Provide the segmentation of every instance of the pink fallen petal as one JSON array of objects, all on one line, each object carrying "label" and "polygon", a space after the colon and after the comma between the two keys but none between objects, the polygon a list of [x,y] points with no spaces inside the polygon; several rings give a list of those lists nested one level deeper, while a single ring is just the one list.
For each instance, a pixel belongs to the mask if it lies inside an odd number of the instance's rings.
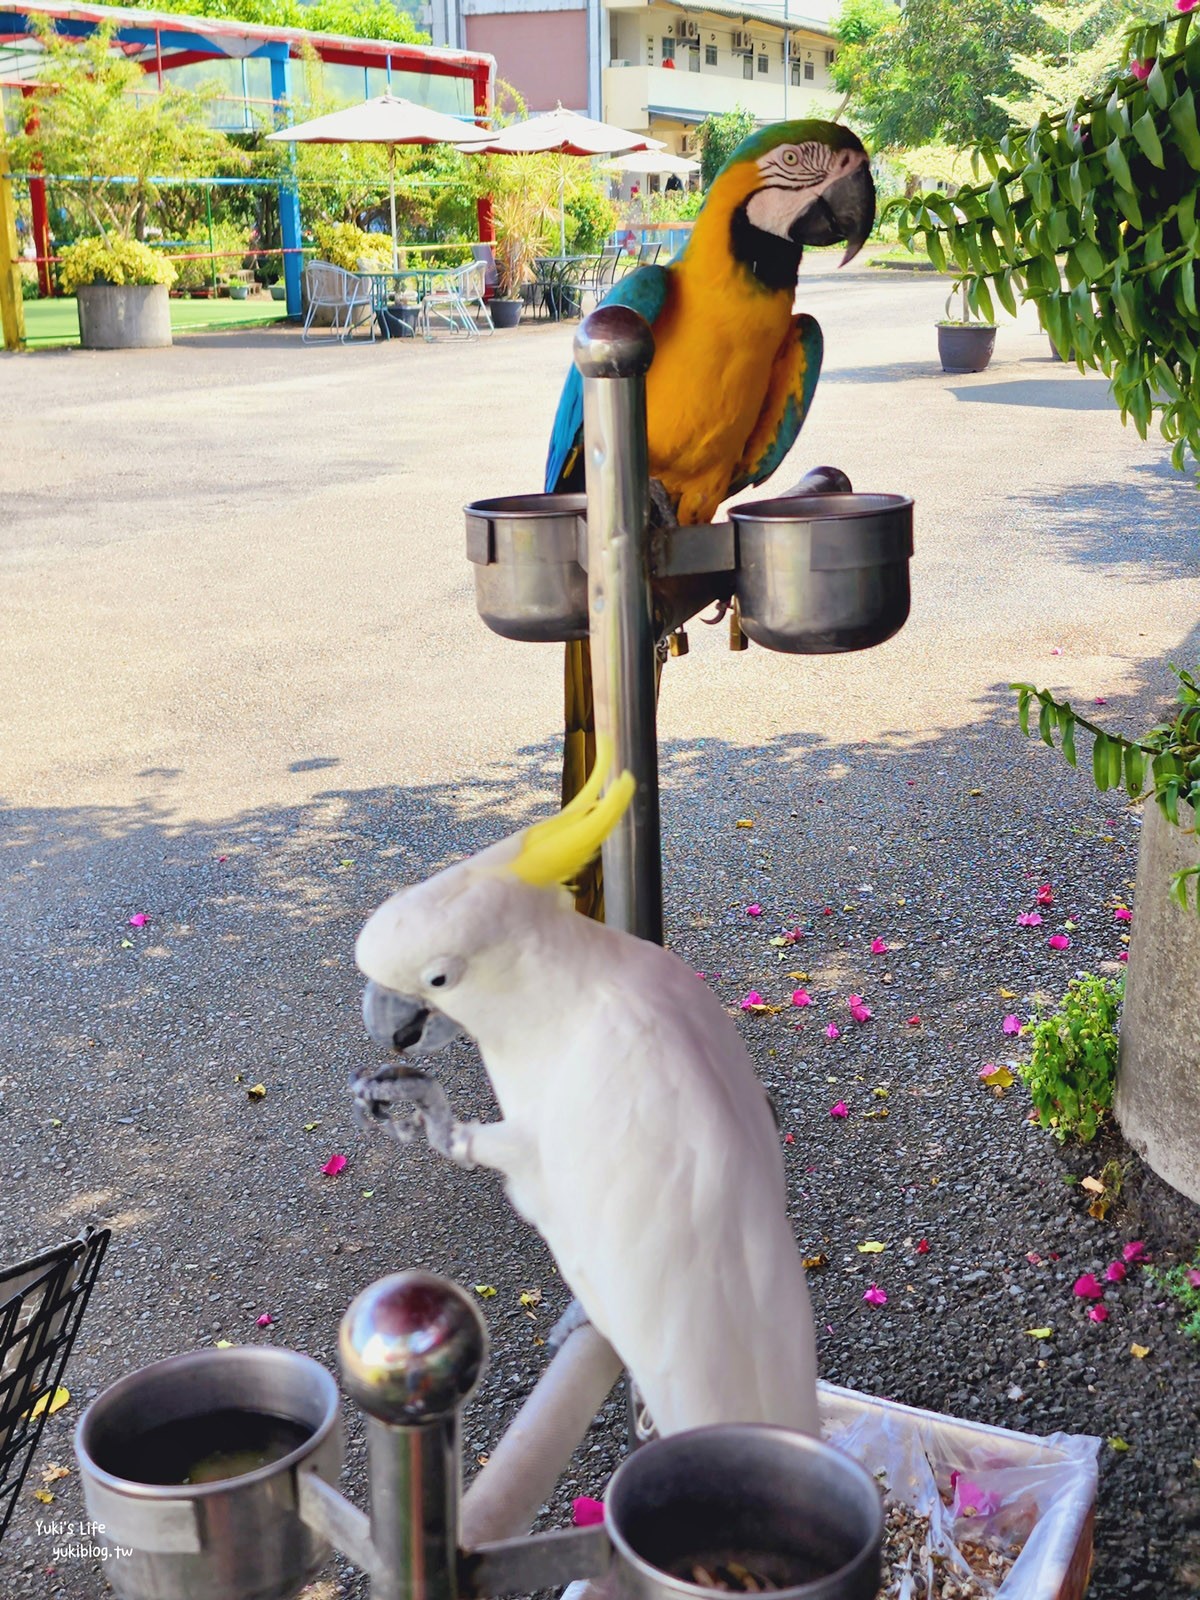
[{"label": "pink fallen petal", "polygon": [[270,1313],[264,1313],[257,1318],[257,1326],[261,1328],[272,1326],[274,1324],[274,1320]]},{"label": "pink fallen petal", "polygon": [[1089,1306],[1087,1314],[1091,1320],[1098,1323],[1102,1323],[1108,1320],[1109,1314],[1107,1307],[1101,1304]]},{"label": "pink fallen petal", "polygon": [[1113,1283],[1119,1283],[1125,1280],[1127,1273],[1127,1266],[1121,1262],[1112,1262],[1106,1267],[1105,1274],[1106,1280]]},{"label": "pink fallen petal", "polygon": [[1093,703],[1097,705],[1103,705],[1107,704],[1107,698],[1098,696],[1094,698]]},{"label": "pink fallen petal", "polygon": [[840,1031],[835,1024],[830,1023],[825,1030],[826,1037],[831,1040],[836,1040],[840,1035]]},{"label": "pink fallen petal", "polygon": [[576,1497],[572,1502],[573,1522],[575,1526],[582,1527],[598,1525],[605,1520],[605,1508],[602,1501],[587,1497]]},{"label": "pink fallen petal", "polygon": [[1071,948],[1071,941],[1068,935],[1062,934],[1051,935],[1047,942],[1050,949],[1063,950]]},{"label": "pink fallen petal", "polygon": [[1129,909],[1122,907],[1118,907],[1114,913],[1114,920],[1118,922],[1132,922],[1132,913]]},{"label": "pink fallen petal", "polygon": [[696,976],[701,980],[706,980],[706,974],[702,971],[696,971]]},{"label": "pink fallen petal", "polygon": [[147,914],[139,912],[132,915],[128,918],[128,925],[137,928],[145,926],[150,920]]},{"label": "pink fallen petal", "polygon": [[1184,1275],[1187,1282],[1192,1288],[1200,1288],[1200,1270],[1192,1268],[1186,1271]]},{"label": "pink fallen petal", "polygon": [[750,990],[741,1002],[741,1009],[748,1010],[763,1004],[763,999],[760,993],[755,990]]},{"label": "pink fallen petal", "polygon": [[794,991],[791,998],[793,1006],[802,1007],[806,1007],[812,1004],[811,997],[806,990],[801,988]]},{"label": "pink fallen petal", "polygon": [[1002,1024],[1002,1030],[1005,1035],[1016,1035],[1020,1033],[1022,1025],[1021,1019],[1013,1013],[1004,1017]]},{"label": "pink fallen petal", "polygon": [[907,1019],[907,1025],[912,1026],[921,1026],[921,1017],[915,1014]]},{"label": "pink fallen petal", "polygon": [[1063,652],[1062,647],[1055,646],[1051,648],[1050,653],[1051,656],[1060,656]]},{"label": "pink fallen petal", "polygon": [[753,917],[760,917],[763,913],[762,907],[757,903],[752,903],[745,908],[746,915]]},{"label": "pink fallen petal", "polygon": [[1035,898],[1038,905],[1048,906],[1053,903],[1054,896],[1052,885],[1045,883],[1038,888]]},{"label": "pink fallen petal", "polygon": [[951,1514],[955,1517],[987,1517],[998,1509],[1002,1500],[1002,1495],[995,1491],[988,1491],[966,1479],[961,1473],[951,1472],[950,1479],[953,1496]]},{"label": "pink fallen petal", "polygon": [[1124,1246],[1122,1252],[1123,1260],[1127,1263],[1141,1263],[1149,1260],[1149,1254],[1143,1241],[1136,1240],[1128,1243]]},{"label": "pink fallen petal", "polygon": [[321,1169],[322,1173],[329,1176],[336,1176],[347,1166],[347,1158],[339,1154],[332,1155]]},{"label": "pink fallen petal", "polygon": [[883,1289],[872,1283],[864,1293],[862,1299],[873,1306],[882,1306],[887,1304],[888,1296]]},{"label": "pink fallen petal", "polygon": [[1044,920],[1038,912],[1026,912],[1019,915],[1017,919],[1018,925],[1023,926],[1040,926]]},{"label": "pink fallen petal", "polygon": [[788,1133],[784,1135],[783,1142],[788,1145],[793,1145],[795,1142],[794,1134]]},{"label": "pink fallen petal", "polygon": [[1124,963],[1128,961],[1128,951],[1120,951],[1117,956],[1116,959],[1120,962]]},{"label": "pink fallen petal", "polygon": [[852,1005],[849,1008],[852,1016],[856,1023],[863,1024],[870,1020],[872,1016],[871,1010],[863,1004]]},{"label": "pink fallen petal", "polygon": [[918,1254],[925,1254],[929,1252],[930,1247],[927,1239],[923,1238],[917,1242],[915,1249]]},{"label": "pink fallen petal", "polygon": [[847,1104],[843,1101],[839,1101],[832,1106],[829,1113],[832,1118],[842,1119],[848,1117],[848,1109]]},{"label": "pink fallen petal", "polygon": [[1032,1265],[1039,1266],[1043,1264],[1043,1258],[1037,1252],[1031,1251],[1026,1253],[1026,1258]]},{"label": "pink fallen petal", "polygon": [[888,952],[889,946],[886,940],[877,937],[872,942],[870,949],[872,954],[880,954]]},{"label": "pink fallen petal", "polygon": [[1103,1298],[1104,1290],[1095,1275],[1090,1273],[1081,1275],[1074,1283],[1073,1292],[1076,1297],[1097,1300]]}]

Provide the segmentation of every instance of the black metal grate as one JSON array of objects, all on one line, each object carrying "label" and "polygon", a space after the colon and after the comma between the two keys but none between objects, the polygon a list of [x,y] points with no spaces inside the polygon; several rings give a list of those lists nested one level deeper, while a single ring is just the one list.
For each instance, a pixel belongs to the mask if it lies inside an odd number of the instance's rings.
[{"label": "black metal grate", "polygon": [[[88,1228],[82,1235],[27,1262],[0,1271],[0,1540],[6,1531],[61,1378],[111,1234],[109,1230]],[[33,1415],[41,1399],[45,1399],[39,1415]]]}]

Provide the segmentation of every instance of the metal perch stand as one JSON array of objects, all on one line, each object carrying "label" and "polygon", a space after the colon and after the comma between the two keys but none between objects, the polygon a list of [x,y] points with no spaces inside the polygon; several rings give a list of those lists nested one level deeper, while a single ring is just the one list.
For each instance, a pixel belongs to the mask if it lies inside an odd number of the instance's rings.
[{"label": "metal perch stand", "polygon": [[[587,1325],[571,1334],[465,1496],[461,1496],[460,1414],[485,1364],[486,1332],[475,1303],[454,1283],[416,1271],[383,1279],[360,1293],[342,1321],[342,1385],[367,1416],[370,1515],[336,1491],[343,1453],[336,1387],[325,1370],[298,1352],[258,1347],[177,1356],[119,1380],[83,1416],[75,1441],[87,1503],[107,1553],[106,1577],[122,1600],[290,1600],[337,1548],[370,1575],[372,1600],[481,1600],[603,1575],[618,1600],[721,1600],[692,1570],[724,1558],[749,1566],[789,1600],[873,1600],[879,1582],[880,1504],[873,1480],[851,1460],[817,1441],[776,1428],[719,1426],[657,1441],[627,1459],[610,1483],[604,1527],[526,1534],[617,1378],[621,1366],[609,1345]],[[467,508],[467,542],[482,618],[507,638],[544,641],[591,637],[597,730],[611,735],[617,766],[634,772],[636,798],[603,850],[608,921],[661,944],[662,913],[655,658],[662,640],[711,603],[737,601],[745,636],[770,648],[803,654],[862,649],[890,637],[908,616],[912,502],[896,495],[854,495],[842,474],[821,468],[787,497],[734,508],[727,524],[651,531],[644,381],[654,350],[649,325],[626,308],[603,307],[584,321],[574,346],[583,385],[587,497],[538,495],[479,502]],[[182,1446],[214,1415],[230,1428],[229,1460],[210,1459],[201,1482],[177,1471]],[[260,1449],[263,1421],[285,1423],[289,1435]],[[176,1465],[171,1473],[152,1467],[163,1438]]]}]

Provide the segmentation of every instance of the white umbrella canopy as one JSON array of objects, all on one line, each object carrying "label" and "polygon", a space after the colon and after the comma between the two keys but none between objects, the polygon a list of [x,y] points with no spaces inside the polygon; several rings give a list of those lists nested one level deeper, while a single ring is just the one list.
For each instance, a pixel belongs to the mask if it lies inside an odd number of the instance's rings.
[{"label": "white umbrella canopy", "polygon": [[388,149],[393,269],[398,266],[395,205],[395,150],[398,145],[427,145],[446,143],[462,146],[480,138],[481,130],[476,126],[403,98],[385,94],[355,105],[279,130],[267,136],[270,141],[332,144],[365,143],[385,145]]},{"label": "white umbrella canopy", "polygon": [[[585,157],[618,155],[631,152],[663,149],[665,142],[590,118],[560,106],[556,109],[510,125],[475,143],[466,143],[462,147],[467,153],[509,155],[544,153]],[[565,212],[564,199],[565,173],[560,171],[560,249],[565,255]]]},{"label": "white umbrella canopy", "polygon": [[629,174],[647,175],[652,174],[673,174],[684,176],[700,171],[700,162],[665,151],[659,152],[636,152],[621,156],[605,164],[607,169]]}]

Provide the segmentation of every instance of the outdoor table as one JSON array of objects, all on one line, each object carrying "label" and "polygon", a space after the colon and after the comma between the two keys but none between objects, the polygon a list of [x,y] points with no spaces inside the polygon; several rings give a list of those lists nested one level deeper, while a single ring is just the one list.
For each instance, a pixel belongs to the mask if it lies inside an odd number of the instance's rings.
[{"label": "outdoor table", "polygon": [[400,317],[400,297],[407,283],[413,287],[417,301],[410,309],[416,313],[434,281],[445,272],[446,268],[422,267],[398,269],[358,274],[370,282],[373,307],[380,330],[385,339],[393,337],[416,337],[415,318],[411,326]]},{"label": "outdoor table", "polygon": [[541,257],[534,262],[535,277],[541,304],[546,308],[550,320],[562,320],[565,316],[580,315],[582,310],[583,272],[594,261],[592,256],[561,256]]}]

